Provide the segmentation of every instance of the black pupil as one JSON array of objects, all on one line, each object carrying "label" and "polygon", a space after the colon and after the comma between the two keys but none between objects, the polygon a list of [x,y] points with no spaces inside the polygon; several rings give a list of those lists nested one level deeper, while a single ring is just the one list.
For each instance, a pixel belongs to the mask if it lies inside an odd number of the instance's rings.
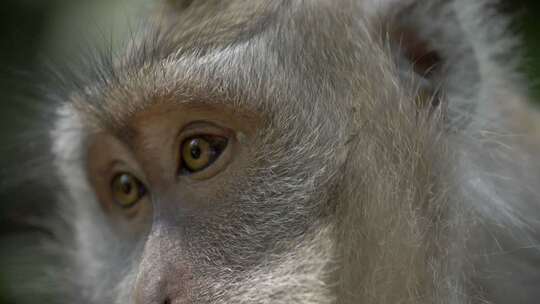
[{"label": "black pupil", "polygon": [[133,190],[133,182],[130,176],[123,174],[120,179],[121,190],[122,190],[124,194],[130,194]]},{"label": "black pupil", "polygon": [[202,153],[199,144],[199,140],[197,139],[195,139],[191,141],[190,146],[190,152],[193,159],[199,159]]}]

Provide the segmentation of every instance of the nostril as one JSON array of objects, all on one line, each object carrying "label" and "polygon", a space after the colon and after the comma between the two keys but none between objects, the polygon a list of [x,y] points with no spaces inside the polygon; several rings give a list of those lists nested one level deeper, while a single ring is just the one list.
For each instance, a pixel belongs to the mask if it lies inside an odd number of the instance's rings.
[{"label": "nostril", "polygon": [[164,300],[162,304],[171,304],[171,300],[168,298]]}]

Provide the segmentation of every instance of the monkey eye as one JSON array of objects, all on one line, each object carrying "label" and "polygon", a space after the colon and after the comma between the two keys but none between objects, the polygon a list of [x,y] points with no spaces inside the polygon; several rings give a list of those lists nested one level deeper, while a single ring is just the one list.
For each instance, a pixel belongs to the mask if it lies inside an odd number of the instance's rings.
[{"label": "monkey eye", "polygon": [[134,206],[139,200],[145,196],[147,192],[146,188],[142,182],[130,173],[118,173],[113,179],[111,183],[111,187],[113,199],[115,203],[119,206],[123,208],[129,208]]},{"label": "monkey eye", "polygon": [[225,137],[209,135],[197,135],[187,139],[181,144],[180,151],[180,174],[188,175],[202,171],[214,163],[220,156],[227,146],[228,141]]}]

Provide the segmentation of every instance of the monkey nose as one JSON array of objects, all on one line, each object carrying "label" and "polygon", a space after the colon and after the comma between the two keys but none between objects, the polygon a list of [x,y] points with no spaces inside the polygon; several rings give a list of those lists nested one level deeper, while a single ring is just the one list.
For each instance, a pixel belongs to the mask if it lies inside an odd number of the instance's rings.
[{"label": "monkey nose", "polygon": [[135,304],[171,304],[171,299],[166,289],[166,275],[150,268],[145,269],[140,271],[137,277],[134,293]]},{"label": "monkey nose", "polygon": [[186,291],[187,290],[186,281],[182,272],[176,271],[162,271],[148,268],[139,274],[136,283],[134,293],[134,304],[178,304],[191,303],[188,298]]},{"label": "monkey nose", "polygon": [[179,304],[192,303],[189,299],[187,290],[189,290],[190,279],[186,274],[185,268],[180,265],[173,263],[168,259],[158,255],[153,257],[144,257],[140,266],[135,284],[134,295],[135,304]]},{"label": "monkey nose", "polygon": [[170,254],[177,251],[164,250],[163,246],[154,242],[151,236],[142,256],[137,275],[133,293],[134,304],[178,304],[191,303],[188,296],[189,285],[191,281],[184,263],[183,264],[177,256]]}]

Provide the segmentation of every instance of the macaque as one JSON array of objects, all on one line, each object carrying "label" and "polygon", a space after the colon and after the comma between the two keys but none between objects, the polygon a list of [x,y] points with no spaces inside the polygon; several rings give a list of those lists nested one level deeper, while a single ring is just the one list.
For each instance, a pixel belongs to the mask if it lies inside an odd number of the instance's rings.
[{"label": "macaque", "polygon": [[149,19],[141,29],[133,30],[122,51],[95,57],[84,77],[70,78],[70,88],[56,106],[54,124],[50,136],[56,171],[63,185],[58,201],[67,226],[57,244],[66,266],[51,272],[49,280],[61,289],[60,303],[173,304],[271,303],[276,304],[409,304],[538,303],[540,298],[540,116],[527,106],[526,88],[518,71],[517,43],[493,1],[447,0],[230,0],[156,1],[145,13]]}]

